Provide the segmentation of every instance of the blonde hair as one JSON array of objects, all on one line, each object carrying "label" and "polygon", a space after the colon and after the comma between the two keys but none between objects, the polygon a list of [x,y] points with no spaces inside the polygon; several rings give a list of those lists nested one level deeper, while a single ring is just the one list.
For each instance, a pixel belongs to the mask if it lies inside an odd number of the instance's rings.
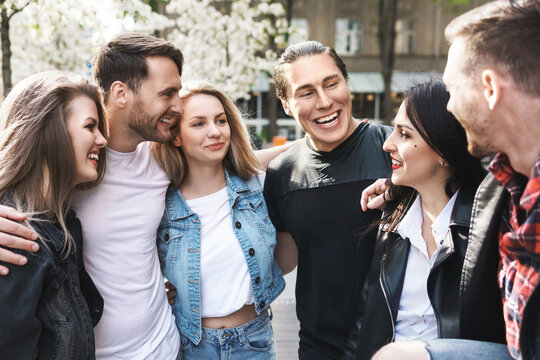
[{"label": "blonde hair", "polygon": [[[99,119],[98,128],[106,138],[108,136],[101,103],[101,94],[97,87],[81,79],[73,79],[57,70],[33,75],[19,82],[10,92],[0,107],[0,200],[14,207],[19,211],[28,214],[30,219],[37,213],[44,213],[52,221],[57,222],[65,233],[65,237],[62,251],[66,257],[74,247],[73,240],[66,226],[65,221],[75,187],[76,165],[71,142],[66,127],[66,121],[71,111],[72,100],[78,96],[86,96],[95,102]],[[91,183],[81,184],[81,188],[88,188],[98,183],[103,176],[105,169],[105,148],[100,150],[97,179]]]},{"label": "blonde hair", "polygon": [[[246,180],[257,173],[261,167],[253,152],[248,131],[240,112],[231,99],[226,96],[224,92],[209,83],[199,82],[188,82],[183,84],[180,96],[183,100],[187,99],[194,95],[203,94],[213,96],[219,100],[224,109],[231,132],[231,137],[230,146],[223,161],[224,168],[230,172]],[[155,157],[159,164],[165,171],[170,178],[174,186],[179,187],[189,171],[187,161],[181,147],[177,148],[170,141],[163,144],[156,143],[152,144]],[[168,129],[171,133],[179,131],[179,120]]]}]

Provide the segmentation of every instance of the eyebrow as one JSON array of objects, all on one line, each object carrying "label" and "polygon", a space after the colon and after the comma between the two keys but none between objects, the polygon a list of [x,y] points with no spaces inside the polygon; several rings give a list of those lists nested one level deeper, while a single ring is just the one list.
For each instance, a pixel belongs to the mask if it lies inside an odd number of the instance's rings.
[{"label": "eyebrow", "polygon": [[[303,90],[307,88],[312,88],[315,86],[312,84],[305,84],[300,86],[295,90],[295,94],[298,92]],[[326,77],[322,80],[322,83],[325,83],[335,78],[337,78],[340,76],[337,74],[333,74]]]},{"label": "eyebrow", "polygon": [[181,90],[177,87],[169,87],[165,89],[160,91],[158,94],[161,96],[162,95],[166,95],[171,92],[178,92]]},{"label": "eyebrow", "polygon": [[[204,120],[208,118],[205,116],[197,115],[189,118],[188,121],[195,120]],[[214,118],[215,119],[222,116],[227,116],[225,112],[222,112],[215,115]]]},{"label": "eyebrow", "polygon": [[405,128],[412,131],[414,131],[416,130],[412,127],[405,124],[395,124],[394,122],[394,127],[399,128]]}]

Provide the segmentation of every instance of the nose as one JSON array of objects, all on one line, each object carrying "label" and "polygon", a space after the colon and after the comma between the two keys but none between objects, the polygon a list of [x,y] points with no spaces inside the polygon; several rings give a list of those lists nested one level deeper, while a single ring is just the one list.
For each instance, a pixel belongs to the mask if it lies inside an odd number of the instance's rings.
[{"label": "nose", "polygon": [[317,93],[317,99],[316,108],[318,109],[322,109],[329,108],[332,104],[332,99],[328,96],[324,90],[319,90]]},{"label": "nose", "polygon": [[183,103],[178,92],[177,92],[175,96],[173,97],[172,102],[170,109],[174,112],[181,116],[183,115],[184,111]]},{"label": "nose", "polygon": [[100,131],[98,130],[96,130],[95,139],[95,145],[100,149],[106,146],[107,145],[107,141]]},{"label": "nose", "polygon": [[210,137],[219,137],[221,133],[219,129],[214,122],[210,122],[209,126],[209,130],[208,135]]},{"label": "nose", "polygon": [[394,141],[393,140],[394,132],[392,132],[392,133],[385,141],[383,145],[383,150],[390,153],[396,151],[396,146]]}]

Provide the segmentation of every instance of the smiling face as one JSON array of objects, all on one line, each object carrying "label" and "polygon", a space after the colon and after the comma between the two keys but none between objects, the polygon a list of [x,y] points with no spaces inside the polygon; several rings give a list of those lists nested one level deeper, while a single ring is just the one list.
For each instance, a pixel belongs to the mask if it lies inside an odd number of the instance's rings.
[{"label": "smiling face", "polygon": [[75,183],[76,184],[95,180],[98,175],[97,169],[99,158],[99,150],[106,146],[107,142],[98,128],[99,118],[96,105],[92,99],[83,95],[79,95],[72,100],[69,106],[69,113],[66,120],[66,127],[72,145],[76,166],[77,173]]},{"label": "smiling face", "polygon": [[447,106],[448,111],[452,113],[461,124],[466,131],[468,144],[468,150],[473,156],[482,157],[496,152],[498,150],[493,146],[493,142],[498,136],[499,132],[494,123],[493,115],[489,113],[486,101],[482,93],[482,89],[480,85],[480,80],[476,81],[472,78],[467,69],[467,58],[466,39],[462,37],[458,37],[452,43],[449,50],[447,64],[443,76],[443,80],[450,94],[450,99]]},{"label": "smiling face", "polygon": [[440,166],[441,157],[431,148],[414,127],[407,116],[406,111],[405,103],[402,103],[394,121],[394,130],[384,143],[383,148],[386,152],[389,152],[392,160],[392,174],[391,179],[393,184],[412,187],[418,191],[423,188],[426,184],[435,183],[444,185],[450,174],[448,166]]},{"label": "smiling face", "polygon": [[323,53],[315,55],[302,57],[293,62],[284,65],[284,74],[288,82],[286,94],[287,99],[282,101],[286,113],[296,119],[304,131],[309,134],[313,146],[320,151],[331,151],[349,137],[356,127],[356,123],[352,117],[350,91],[346,80],[330,55]]},{"label": "smiling face", "polygon": [[188,163],[190,167],[198,165],[220,165],[225,157],[229,148],[231,135],[229,124],[224,108],[219,99],[214,96],[205,94],[195,94],[184,99],[184,114],[180,121],[178,130],[172,137],[172,141],[175,146],[181,147]]},{"label": "smiling face", "polygon": [[181,87],[181,81],[177,66],[170,58],[157,56],[155,57],[150,56],[146,58],[148,70],[148,76],[143,80],[135,97],[129,116],[128,125],[142,140],[151,141],[164,142],[170,139],[169,131],[170,123],[183,114],[183,105],[179,95],[179,91]]}]

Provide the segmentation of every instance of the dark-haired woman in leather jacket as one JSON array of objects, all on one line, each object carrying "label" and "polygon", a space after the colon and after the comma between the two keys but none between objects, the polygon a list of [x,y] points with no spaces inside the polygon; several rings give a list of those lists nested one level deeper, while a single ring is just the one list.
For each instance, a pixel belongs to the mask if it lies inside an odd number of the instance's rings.
[{"label": "dark-haired woman in leather jacket", "polygon": [[[449,95],[442,83],[437,80],[411,87],[404,95],[404,100],[394,121],[395,129],[382,148],[391,154],[393,172],[388,182],[391,201],[379,224],[379,233],[369,274],[364,284],[356,322],[348,341],[344,359],[369,359],[376,351],[387,343],[395,341],[428,340],[442,337],[479,339],[504,342],[504,331],[499,296],[492,296],[497,293],[496,267],[491,266],[489,270],[492,274],[481,287],[486,296],[480,296],[479,288],[471,291],[466,274],[462,271],[473,248],[469,248],[468,238],[469,224],[475,190],[486,173],[478,159],[473,158],[468,152],[465,132],[454,117],[446,109]],[[477,250],[473,256],[487,252],[496,254],[496,248],[475,244]],[[478,309],[476,315],[471,309]]]}]

